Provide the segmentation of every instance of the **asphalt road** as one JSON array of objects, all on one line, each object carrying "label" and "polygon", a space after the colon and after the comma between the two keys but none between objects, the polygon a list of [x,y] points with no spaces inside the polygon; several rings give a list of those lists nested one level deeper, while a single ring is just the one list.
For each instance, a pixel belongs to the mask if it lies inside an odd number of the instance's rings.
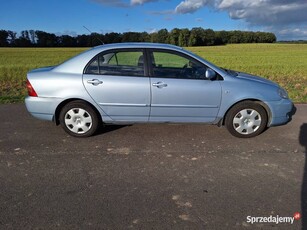
[{"label": "asphalt road", "polygon": [[[62,129],[48,122],[36,120],[27,113],[23,104],[0,105],[0,229],[273,229],[298,229],[307,228],[307,212],[301,209],[307,206],[307,171],[305,158],[307,145],[307,105],[297,105],[298,110],[291,123],[284,126],[271,128],[261,135],[251,139],[239,139],[231,136],[225,128],[205,125],[156,125],[110,126],[102,130],[99,135],[85,139],[79,139],[68,136]],[[292,224],[286,223],[248,223],[248,217],[293,217],[295,212],[299,212],[304,216]]]}]

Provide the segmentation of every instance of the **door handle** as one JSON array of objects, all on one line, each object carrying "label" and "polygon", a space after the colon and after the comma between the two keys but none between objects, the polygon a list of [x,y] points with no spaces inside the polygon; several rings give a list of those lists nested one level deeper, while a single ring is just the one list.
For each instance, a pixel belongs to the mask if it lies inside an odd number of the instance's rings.
[{"label": "door handle", "polygon": [[153,83],[152,86],[154,86],[158,88],[168,87],[167,86],[167,84],[163,82],[156,82],[158,83]]},{"label": "door handle", "polygon": [[97,79],[91,79],[93,80],[88,80],[87,83],[91,84],[96,86],[103,83],[104,82]]}]

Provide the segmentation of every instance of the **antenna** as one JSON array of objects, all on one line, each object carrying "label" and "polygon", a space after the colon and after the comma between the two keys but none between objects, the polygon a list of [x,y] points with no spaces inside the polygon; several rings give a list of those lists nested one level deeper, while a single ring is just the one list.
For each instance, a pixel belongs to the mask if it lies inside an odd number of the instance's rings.
[{"label": "antenna", "polygon": [[[103,46],[104,44],[104,43],[100,38],[96,36],[95,38],[101,42],[102,44]],[[84,28],[92,34],[94,33],[87,28],[88,27],[83,26]]]}]

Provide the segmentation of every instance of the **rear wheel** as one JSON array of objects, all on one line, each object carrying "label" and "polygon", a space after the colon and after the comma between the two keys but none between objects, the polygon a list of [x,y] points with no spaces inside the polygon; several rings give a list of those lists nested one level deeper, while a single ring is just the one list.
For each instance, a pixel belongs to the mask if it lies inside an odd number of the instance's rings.
[{"label": "rear wheel", "polygon": [[93,135],[97,130],[99,126],[100,121],[96,112],[90,105],[85,102],[81,101],[74,101],[65,105],[62,109],[60,113],[60,122],[63,129],[69,134],[76,137],[88,137]]},{"label": "rear wheel", "polygon": [[253,102],[241,102],[230,109],[226,116],[225,120],[225,124],[229,132],[233,135],[237,137],[245,138],[254,137],[258,135],[263,132],[266,127],[268,118],[267,119],[267,114],[264,108],[260,104]]}]

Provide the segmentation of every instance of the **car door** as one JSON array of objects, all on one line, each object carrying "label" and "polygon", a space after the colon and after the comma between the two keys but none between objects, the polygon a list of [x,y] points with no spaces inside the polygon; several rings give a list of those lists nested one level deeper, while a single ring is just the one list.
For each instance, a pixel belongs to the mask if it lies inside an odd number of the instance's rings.
[{"label": "car door", "polygon": [[121,49],[119,50],[113,50],[104,52],[96,56],[88,65],[83,76],[83,82],[86,89],[90,95],[102,109],[113,121],[122,122],[145,122],[149,120],[150,102],[150,83],[146,73],[146,69],[144,63],[144,51],[141,49]]},{"label": "car door", "polygon": [[186,55],[178,52],[162,50],[150,50],[148,56],[151,57],[150,66],[150,74],[151,76],[150,81],[152,98],[151,103],[150,121],[155,122],[211,122],[215,120],[220,106],[221,98],[221,89],[220,78],[218,77],[214,80],[210,80],[205,77],[205,73],[207,68],[205,65]]}]

